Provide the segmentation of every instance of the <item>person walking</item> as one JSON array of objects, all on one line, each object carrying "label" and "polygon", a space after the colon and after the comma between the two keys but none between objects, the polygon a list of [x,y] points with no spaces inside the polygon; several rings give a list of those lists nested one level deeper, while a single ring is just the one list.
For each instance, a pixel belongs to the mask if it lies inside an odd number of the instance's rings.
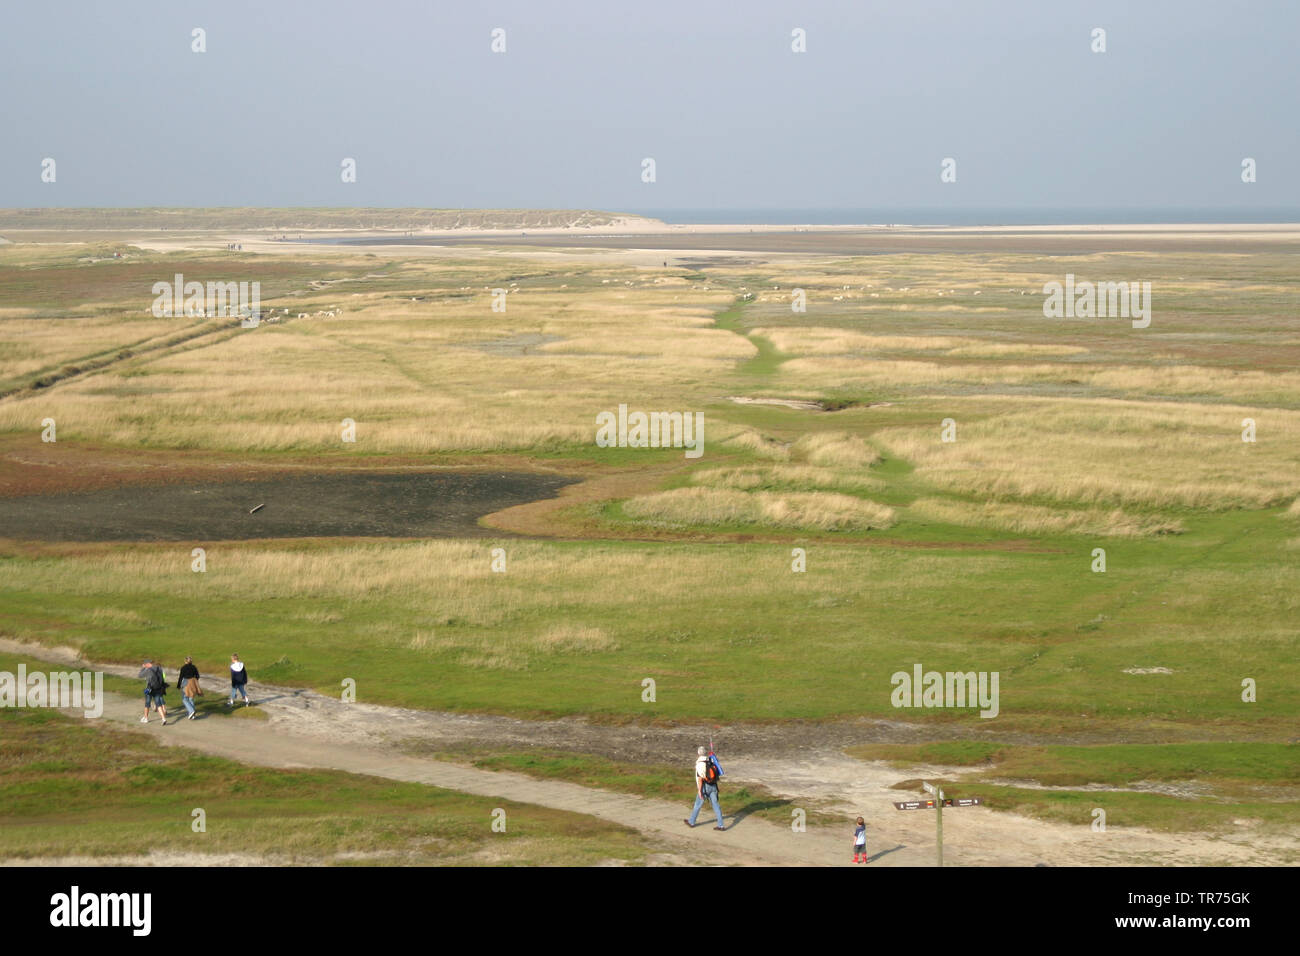
[{"label": "person walking", "polygon": [[137,677],[146,680],[144,691],[144,713],[140,721],[148,724],[151,705],[161,714],[163,727],[167,725],[167,719],[165,699],[166,682],[165,675],[161,666],[150,659],[146,659]]},{"label": "person walking", "polygon": [[718,831],[726,831],[718,798],[718,782],[719,776],[716,765],[707,754],[705,747],[701,746],[697,750],[697,759],[695,763],[695,780],[697,795],[691,815],[684,822],[690,827],[694,828],[699,813],[706,799],[710,801],[717,820],[717,825],[713,828]]},{"label": "person walking", "polygon": [[187,712],[187,719],[196,719],[196,697],[202,695],[200,683],[200,674],[191,657],[187,656],[184,664],[178,673],[178,681],[182,694],[182,700]]},{"label": "person walking", "polygon": [[251,701],[248,696],[246,690],[248,675],[245,665],[240,661],[239,655],[232,655],[230,669],[231,689],[230,698],[226,705],[233,708],[237,695],[242,697],[246,706],[251,705]]},{"label": "person walking", "polygon": [[866,836],[866,829],[863,817],[857,817],[854,833],[854,863],[865,863],[869,862],[867,852],[865,848]]}]

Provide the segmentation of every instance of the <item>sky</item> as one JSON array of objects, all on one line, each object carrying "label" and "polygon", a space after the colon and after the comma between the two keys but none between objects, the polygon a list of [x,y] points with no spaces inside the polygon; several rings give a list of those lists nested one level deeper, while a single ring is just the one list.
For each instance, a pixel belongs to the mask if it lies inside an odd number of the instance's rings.
[{"label": "sky", "polygon": [[[892,2],[745,0],[528,0],[524,2],[221,0],[46,0],[0,8],[0,206],[377,206],[605,209],[1113,208],[1300,208],[1300,68],[1294,45],[1300,30],[1300,2],[1197,0]],[[1255,159],[1257,182],[1241,182],[1245,158]],[[940,181],[946,158],[956,160],[956,182]],[[356,182],[342,182],[342,162],[355,159]],[[806,53],[791,50],[794,29],[806,32]],[[1093,29],[1105,29],[1106,52],[1093,52]],[[205,30],[206,52],[192,51],[194,28]],[[41,181],[45,159],[55,160],[55,182]],[[505,53],[491,50],[496,28],[505,30]],[[654,159],[655,182],[643,182],[644,159]]]}]

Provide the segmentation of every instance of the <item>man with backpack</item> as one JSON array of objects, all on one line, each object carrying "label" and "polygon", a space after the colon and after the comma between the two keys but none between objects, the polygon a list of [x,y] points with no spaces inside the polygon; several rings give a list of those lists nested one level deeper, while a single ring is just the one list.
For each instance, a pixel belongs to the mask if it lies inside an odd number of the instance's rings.
[{"label": "man with backpack", "polygon": [[161,715],[163,727],[167,725],[167,719],[165,699],[165,692],[167,685],[162,667],[151,660],[146,658],[138,677],[146,680],[144,691],[144,713],[140,722],[148,723],[151,703]]},{"label": "man with backpack", "polygon": [[726,831],[718,799],[718,784],[720,776],[720,768],[717,761],[711,754],[707,754],[705,747],[701,746],[697,750],[697,760],[695,764],[695,780],[697,795],[691,816],[684,821],[689,827],[694,827],[699,813],[706,799],[711,802],[718,824],[713,828],[718,831]]}]

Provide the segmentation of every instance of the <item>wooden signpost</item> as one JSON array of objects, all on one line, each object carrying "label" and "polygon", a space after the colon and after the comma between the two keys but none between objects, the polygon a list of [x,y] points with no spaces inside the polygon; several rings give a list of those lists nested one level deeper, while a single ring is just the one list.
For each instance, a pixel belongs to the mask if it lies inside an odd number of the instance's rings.
[{"label": "wooden signpost", "polygon": [[960,807],[982,805],[981,798],[969,798],[947,799],[943,792],[930,783],[922,782],[923,791],[932,795],[936,799],[901,802],[893,803],[897,810],[932,809],[936,810],[937,862],[939,867],[943,867],[942,811],[944,807]]}]

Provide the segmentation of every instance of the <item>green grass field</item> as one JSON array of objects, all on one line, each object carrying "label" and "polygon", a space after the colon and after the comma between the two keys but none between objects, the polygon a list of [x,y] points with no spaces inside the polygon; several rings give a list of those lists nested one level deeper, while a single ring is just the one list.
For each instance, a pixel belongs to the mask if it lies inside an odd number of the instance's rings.
[{"label": "green grass field", "polygon": [[[339,772],[271,770],[164,747],[142,735],[61,716],[50,711],[5,709],[0,713],[0,858],[22,860],[75,857],[142,857],[156,851],[179,865],[202,865],[204,856],[227,855],[246,864],[273,862],[300,865],[579,865],[644,862],[648,847],[632,830],[577,814],[465,795],[432,787]],[[491,812],[499,806],[507,812],[505,832],[493,832]],[[204,810],[204,833],[192,830],[195,808]]]},{"label": "green grass field", "polygon": [[[1105,808],[1108,826],[1137,826],[1176,832],[1213,832],[1244,816],[1261,823],[1292,830],[1300,823],[1300,748],[1294,743],[1233,742],[1178,744],[1120,744],[1081,746],[1033,746],[963,741],[917,745],[873,745],[851,748],[850,754],[866,760],[885,760],[901,768],[924,764],[971,768],[974,774],[941,781],[949,795],[982,797],[988,805],[1045,819],[1082,824],[1091,822],[1093,808]],[[1036,788],[1008,785],[1007,781],[1030,781]]]},{"label": "green grass field", "polygon": [[[774,720],[859,714],[1059,732],[1110,727],[1133,733],[1247,734],[1276,741],[1294,733],[1294,701],[1287,691],[1300,677],[1292,648],[1298,569],[1287,562],[1274,515],[1256,515],[1252,523],[1205,518],[1226,528],[1165,541],[1108,544],[1108,571],[1091,573],[1090,540],[1040,539],[1035,550],[849,547],[807,543],[810,570],[794,574],[785,544],[509,543],[510,571],[492,574],[487,543],[433,542],[320,546],[250,544],[213,546],[205,575],[189,571],[188,548],[98,548],[91,554],[36,558],[11,548],[1,560],[8,634],[27,640],[79,645],[90,659],[132,662],[145,652],[173,662],[192,654],[204,672],[220,672],[231,651],[240,653],[258,682],[310,686],[334,695],[345,677],[356,679],[361,698],[377,703],[535,715],[581,713],[618,717]],[[933,670],[984,670],[1001,672],[1001,714],[991,723],[970,711],[894,709],[889,676],[917,662]],[[641,701],[641,680],[657,680],[656,703]],[[1245,677],[1259,683],[1256,703],[1240,699]],[[1279,564],[1259,574],[1258,557],[1272,552]],[[1172,673],[1126,674],[1125,670],[1159,667]],[[648,601],[657,608],[650,618],[634,612]]]}]

